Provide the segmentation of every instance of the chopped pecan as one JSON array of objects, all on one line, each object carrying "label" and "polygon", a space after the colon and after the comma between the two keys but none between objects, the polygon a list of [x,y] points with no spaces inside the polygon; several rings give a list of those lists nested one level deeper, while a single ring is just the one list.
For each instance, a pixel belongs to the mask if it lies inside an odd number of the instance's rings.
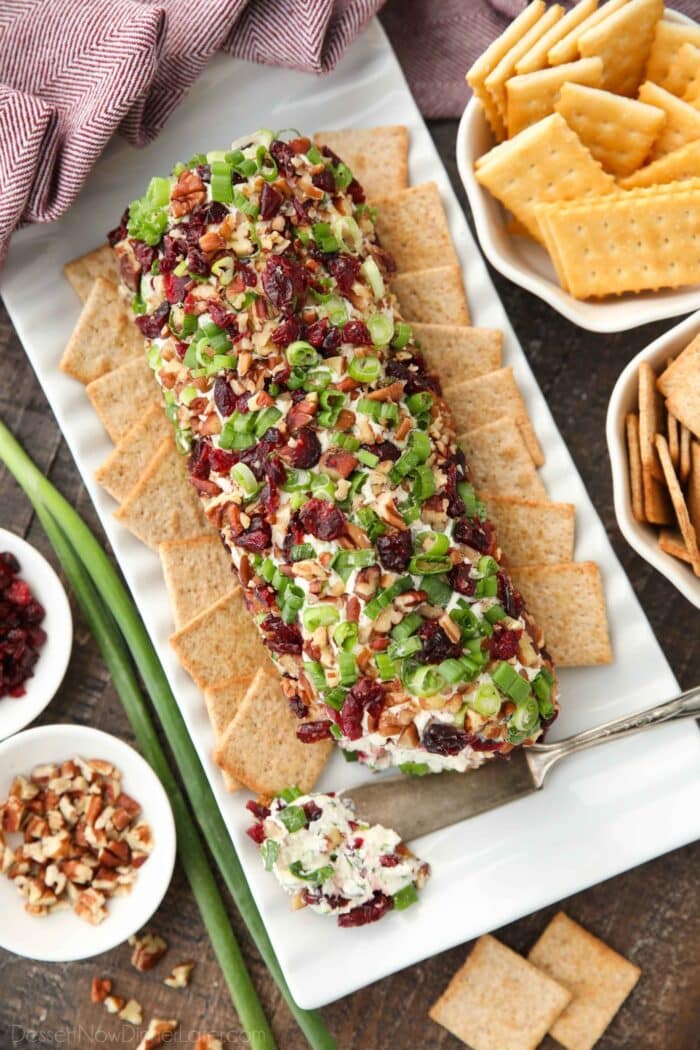
[{"label": "chopped pecan", "polygon": [[112,981],[107,978],[103,978],[93,977],[91,984],[91,1002],[98,1003],[104,1002],[107,997],[111,992],[112,988]]},{"label": "chopped pecan", "polygon": [[191,973],[194,966],[194,962],[187,962],[178,965],[173,968],[169,977],[164,979],[164,983],[169,987],[178,989],[188,987]]},{"label": "chopped pecan", "polygon": [[147,1030],[143,1038],[135,1050],[157,1050],[171,1041],[170,1038],[175,1032],[178,1026],[179,1022],[175,1019],[170,1020],[153,1018],[150,1022]]},{"label": "chopped pecan", "polygon": [[171,192],[171,210],[174,217],[180,217],[190,213],[197,205],[203,203],[206,198],[206,192],[204,184],[196,173],[186,169],[180,175],[177,182]]},{"label": "chopped pecan", "polygon": [[127,1003],[123,1006],[118,1015],[120,1020],[127,1022],[135,1026],[141,1025],[143,1020],[142,1006],[136,999],[129,999]]},{"label": "chopped pecan", "polygon": [[141,937],[129,937],[129,943],[133,948],[131,963],[136,969],[142,972],[151,971],[168,950],[167,942],[161,937],[150,933],[146,933]]}]

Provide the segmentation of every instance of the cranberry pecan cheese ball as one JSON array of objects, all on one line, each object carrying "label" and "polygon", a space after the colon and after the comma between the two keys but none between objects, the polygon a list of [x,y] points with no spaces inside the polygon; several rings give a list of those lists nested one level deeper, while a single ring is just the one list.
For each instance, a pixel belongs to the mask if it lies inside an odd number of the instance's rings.
[{"label": "cranberry pecan cheese ball", "polygon": [[111,238],[149,360],[205,510],[229,550],[252,614],[283,678],[302,741],[335,738],[347,755],[377,769],[396,765],[414,774],[475,768],[487,758],[535,742],[558,711],[556,681],[539,632],[503,567],[495,531],[473,487],[438,380],[427,368],[390,288],[393,262],[376,237],[372,210],[351,171],[333,152],[299,136],[287,142],[263,130],[223,150],[197,155],[166,178],[153,178],[144,197],[132,203]]}]

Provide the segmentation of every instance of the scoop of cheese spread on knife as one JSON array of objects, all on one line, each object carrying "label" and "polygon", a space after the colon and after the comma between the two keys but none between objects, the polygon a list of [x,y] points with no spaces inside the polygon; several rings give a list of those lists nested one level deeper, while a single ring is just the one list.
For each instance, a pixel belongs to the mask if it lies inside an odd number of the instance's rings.
[{"label": "scoop of cheese spread on knife", "polygon": [[[303,742],[334,738],[348,755],[376,769],[397,766],[410,773],[467,770],[539,739],[558,711],[556,678],[540,632],[502,565],[496,533],[475,493],[437,377],[430,373],[390,288],[394,262],[375,236],[374,213],[353,173],[332,151],[301,137],[286,142],[262,130],[224,150],[196,156],[165,178],[156,177],[109,237],[119,257],[120,272],[182,453],[188,456],[190,478],[233,560],[247,605],[279,670]],[[231,669],[236,663],[236,638],[231,638]]]}]

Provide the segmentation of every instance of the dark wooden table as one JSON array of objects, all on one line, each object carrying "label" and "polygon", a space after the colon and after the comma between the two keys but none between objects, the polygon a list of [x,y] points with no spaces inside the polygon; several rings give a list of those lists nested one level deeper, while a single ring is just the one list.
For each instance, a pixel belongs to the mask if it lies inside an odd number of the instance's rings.
[{"label": "dark wooden table", "polygon": [[[168,958],[150,975],[139,976],[130,966],[126,944],[97,959],[61,966],[39,965],[0,952],[0,1050],[36,1045],[100,1046],[112,1041],[135,1047],[133,1033],[89,1001],[92,975],[110,975],[118,994],[137,997],[148,1015],[180,1018],[183,1045],[191,1046],[197,1031],[228,1033],[227,1047],[245,1043],[183,874],[177,870],[169,892],[151,926],[171,944]],[[664,856],[497,931],[503,942],[525,953],[559,907],[640,966],[644,974],[634,992],[601,1041],[599,1050],[688,1050],[700,1046],[700,846],[696,844]],[[657,573],[631,551],[616,528],[604,431],[607,402],[615,379],[630,357],[672,323],[660,324],[613,336],[595,335],[574,327],[537,299],[495,274],[496,286],[618,554],[682,687],[700,682],[699,614]],[[458,1047],[458,1042],[427,1018],[427,1011],[467,955],[467,943],[399,973],[323,1010],[342,1050],[389,1050],[418,1047]],[[0,415],[53,481],[101,535],[94,511],[53,417],[4,310],[0,309],[0,356],[4,380],[0,388]],[[93,724],[131,741],[127,722],[96,647],[80,618],[76,615],[76,641],[68,675],[41,721]],[[233,910],[232,919],[281,1049],[294,1050],[306,1044]],[[55,560],[24,496],[0,466],[0,524],[24,536]],[[431,123],[432,134],[466,210],[454,160],[455,120]],[[196,959],[192,985],[185,991],[172,991],[161,984],[166,965]]]}]

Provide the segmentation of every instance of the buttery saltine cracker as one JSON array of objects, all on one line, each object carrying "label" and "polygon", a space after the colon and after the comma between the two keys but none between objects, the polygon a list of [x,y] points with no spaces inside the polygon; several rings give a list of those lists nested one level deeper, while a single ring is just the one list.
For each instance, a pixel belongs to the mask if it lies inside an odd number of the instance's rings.
[{"label": "buttery saltine cracker", "polygon": [[212,526],[210,532],[199,536],[167,541],[159,544],[158,548],[165,581],[169,596],[175,629],[178,630],[211,605],[229,593],[236,583],[236,579],[231,560],[218,533]]},{"label": "buttery saltine cracker", "polygon": [[600,57],[603,63],[603,88],[621,95],[634,95],[642,80],[654,39],[656,28],[664,12],[664,0],[629,0],[618,10],[614,11],[596,25],[582,31],[578,41],[578,51],[583,58]]},{"label": "buttery saltine cracker", "polygon": [[540,467],[545,460],[542,450],[530,421],[524,401],[509,366],[472,379],[464,380],[455,384],[445,384],[443,390],[453,415],[458,433],[472,430],[488,422],[493,416],[494,406],[514,420],[522,434],[523,440],[535,464]]},{"label": "buttery saltine cracker", "polygon": [[439,316],[442,324],[469,325],[470,316],[460,268],[457,264],[410,272],[396,275],[391,282],[391,287],[398,299],[403,317],[411,323],[417,322],[430,323]]},{"label": "buttery saltine cracker", "polygon": [[562,87],[568,83],[576,83],[598,88],[602,82],[603,63],[600,58],[587,58],[574,62],[512,77],[506,84],[507,100],[507,120],[509,136],[513,136],[526,127],[554,112]]},{"label": "buttery saltine cracker", "polygon": [[399,191],[409,186],[408,169],[409,138],[407,128],[402,125],[329,131],[318,131],[313,138],[318,146],[328,146],[350,169],[363,188],[368,201],[386,195],[389,189]]},{"label": "buttery saltine cracker", "polygon": [[220,767],[251,790],[261,795],[273,795],[294,784],[303,792],[308,792],[315,786],[333,748],[332,742],[303,743],[297,737],[296,730],[300,723],[291,711],[278,674],[260,670],[253,679],[243,700],[214,753],[215,760]]},{"label": "buttery saltine cracker", "polygon": [[115,369],[131,358],[144,354],[144,339],[134,324],[127,308],[119,296],[117,287],[110,281],[99,276],[94,282],[59,364],[60,370],[86,384]]},{"label": "buttery saltine cracker", "polygon": [[666,119],[665,112],[657,107],[581,84],[566,83],[562,87],[555,109],[563,116],[569,126],[604,169],[619,178],[637,171],[644,162]]},{"label": "buttery saltine cracker", "polygon": [[656,445],[665,477],[666,484],[681,534],[690,557],[693,570],[696,576],[700,576],[700,552],[697,535],[689,514],[688,506],[669,455],[667,442],[663,435],[656,434]]},{"label": "buttery saltine cracker", "polygon": [[502,120],[509,132],[507,122],[507,102],[506,83],[514,74],[518,62],[547,31],[558,21],[563,17],[564,10],[561,5],[555,4],[545,10],[543,14],[504,56],[498,64],[486,78],[485,87],[491,96]]},{"label": "buttery saltine cracker", "polygon": [[598,0],[580,0],[577,4],[552,25],[550,29],[541,36],[530,49],[516,64],[516,74],[524,74],[534,72],[547,67],[548,63],[548,52],[568,35],[596,10]]},{"label": "buttery saltine cracker", "polygon": [[572,560],[574,551],[574,529],[575,509],[573,504],[530,500],[479,493],[479,497],[486,503],[488,519],[494,524],[507,566],[565,563]]},{"label": "buttery saltine cracker", "polygon": [[476,179],[510,210],[536,240],[541,240],[541,233],[536,213],[536,206],[549,202],[578,200],[591,195],[599,196],[615,191],[615,182],[612,176],[606,173],[574,133],[560,114],[554,113],[525,129],[512,139],[497,146],[484,156],[476,171]]},{"label": "buttery saltine cracker", "polygon": [[377,209],[376,229],[383,247],[391,253],[399,272],[410,272],[420,268],[429,268],[458,263],[452,242],[445,212],[437,184],[431,181],[375,200],[374,204]]},{"label": "buttery saltine cracker", "polygon": [[678,149],[687,143],[700,138],[700,110],[648,80],[639,89],[639,100],[663,110],[666,114],[666,121],[652,148],[649,160],[654,161]]},{"label": "buttery saltine cracker", "polygon": [[429,324],[413,323],[412,328],[414,336],[427,363],[429,370],[437,374],[443,386],[458,382],[466,378],[472,378],[498,369],[502,360],[503,332],[498,329],[440,324]]},{"label": "buttery saltine cracker", "polygon": [[572,61],[579,57],[579,42],[584,33],[590,30],[622,7],[628,0],[609,0],[606,4],[590,13],[587,18],[577,23],[568,34],[552,46],[548,53],[548,60],[550,65],[557,65]]},{"label": "buttery saltine cracker", "polygon": [[655,83],[675,95],[682,96],[685,86],[685,64],[678,62],[678,55],[681,48],[687,41],[700,49],[700,26],[686,23],[673,23],[662,20],[657,24],[654,38],[646,69],[646,79]]},{"label": "buttery saltine cracker", "polygon": [[145,411],[143,415],[124,435],[102,465],[95,473],[95,479],[117,502],[121,502],[135,486],[162,442],[172,432],[172,428],[161,406],[154,402]]},{"label": "buttery saltine cracker", "polygon": [[603,665],[613,661],[608,629],[605,599],[598,565],[592,562],[531,566],[513,568],[510,572],[514,585],[523,595],[530,613],[544,633],[544,643],[555,664],[562,667]]},{"label": "buttery saltine cracker", "polygon": [[511,418],[504,416],[460,435],[458,441],[464,451],[476,488],[496,495],[514,496],[527,499],[541,500],[547,497],[546,490],[523,439],[522,432]]},{"label": "buttery saltine cracker", "polygon": [[86,385],[86,392],[107,433],[115,444],[141,419],[154,403],[163,405],[158,387],[144,353]]},{"label": "buttery saltine cracker", "polygon": [[666,408],[697,437],[700,437],[700,333],[691,342],[671,363],[657,379],[657,386],[666,399]]},{"label": "buttery saltine cracker", "polygon": [[549,1029],[550,1034],[567,1050],[590,1050],[602,1035],[640,978],[641,970],[562,912],[555,916],[528,954],[529,961],[568,990],[571,994],[571,1000]]},{"label": "buttery saltine cracker", "polygon": [[453,977],[445,991],[430,1009],[429,1016],[474,1050],[535,1050],[571,998],[570,994],[563,986],[491,936],[487,935],[478,939],[466,961]]},{"label": "buttery saltine cracker", "polygon": [[685,101],[695,105],[700,101],[700,46],[696,46],[689,42],[685,42],[678,51],[676,59],[676,70],[679,80],[680,90],[676,93]]},{"label": "buttery saltine cracker", "polygon": [[667,154],[639,169],[627,177],[620,180],[619,184],[622,189],[628,189],[649,187],[661,184],[666,184],[700,177],[700,137]]},{"label": "buttery saltine cracker", "polygon": [[82,302],[87,300],[94,282],[99,278],[107,279],[117,286],[120,282],[120,277],[117,257],[111,245],[105,244],[98,248],[65,264],[62,270],[65,276]]}]

